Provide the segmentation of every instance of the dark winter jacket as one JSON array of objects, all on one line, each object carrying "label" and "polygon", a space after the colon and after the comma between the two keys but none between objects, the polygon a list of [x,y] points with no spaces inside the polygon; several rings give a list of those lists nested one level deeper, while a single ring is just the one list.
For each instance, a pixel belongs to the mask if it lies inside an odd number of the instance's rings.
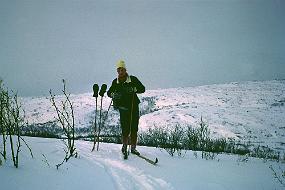
[{"label": "dark winter jacket", "polygon": [[[145,88],[143,84],[134,76],[128,76],[125,82],[119,82],[119,80],[117,78],[112,81],[112,84],[107,93],[108,96],[112,98],[112,94],[116,94],[119,95],[120,99],[120,106],[128,108],[131,108],[132,102],[133,97],[134,99],[134,105],[136,105],[140,103],[140,101],[137,95],[137,93],[143,93],[145,92]],[[134,94],[132,91],[135,87],[136,91]]]}]

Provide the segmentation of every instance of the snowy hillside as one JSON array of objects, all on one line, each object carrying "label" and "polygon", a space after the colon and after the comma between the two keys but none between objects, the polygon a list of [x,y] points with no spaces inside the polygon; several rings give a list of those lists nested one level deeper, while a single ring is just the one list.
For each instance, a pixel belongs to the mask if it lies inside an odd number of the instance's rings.
[{"label": "snowy hillside", "polygon": [[[241,140],[267,145],[272,148],[285,150],[285,80],[274,80],[272,81],[262,81],[222,84],[193,87],[155,90],[149,90],[140,96],[141,102],[141,107],[140,130],[146,130],[153,127],[171,127],[177,124],[182,125],[190,125],[195,126],[199,121],[201,116],[207,121],[213,137],[232,137]],[[55,113],[48,98],[44,97],[32,98],[23,98],[23,103],[29,123],[45,123],[54,120]],[[90,92],[85,94],[72,95],[70,99],[74,102],[76,123],[76,127],[90,129],[94,120],[95,106],[95,100]],[[119,117],[117,112],[111,108],[106,122],[106,126],[116,126],[119,130]],[[104,111],[106,111],[111,101],[108,97],[104,97],[103,104]]]},{"label": "snowy hillside", "polygon": [[0,166],[0,188],[4,190],[34,190],[39,189],[44,190],[61,189],[76,190],[80,189],[121,190],[166,190],[170,189],[185,190],[191,189],[200,190],[206,190],[210,189],[215,190],[247,190],[274,189],[279,190],[283,189],[282,185],[275,179],[269,166],[276,168],[285,166],[279,163],[269,161],[265,163],[261,160],[251,158],[246,162],[239,161],[239,157],[231,155],[220,155],[213,160],[209,160],[201,159],[199,151],[197,159],[191,150],[187,152],[184,157],[171,157],[164,151],[158,149],[146,147],[138,147],[141,153],[150,157],[157,156],[160,162],[155,166],[148,163],[134,155],[130,155],[129,160],[123,160],[120,150],[120,145],[114,144],[106,144],[102,143],[99,151],[91,152],[92,142],[76,141],[76,146],[79,153],[79,158],[73,158],[56,170],[55,165],[59,163],[64,158],[63,144],[60,140],[52,139],[37,138],[25,137],[26,140],[33,150],[34,155],[34,159],[30,158],[28,150],[23,147],[20,158],[20,167],[16,169],[12,167],[12,161],[8,160],[3,166]]}]

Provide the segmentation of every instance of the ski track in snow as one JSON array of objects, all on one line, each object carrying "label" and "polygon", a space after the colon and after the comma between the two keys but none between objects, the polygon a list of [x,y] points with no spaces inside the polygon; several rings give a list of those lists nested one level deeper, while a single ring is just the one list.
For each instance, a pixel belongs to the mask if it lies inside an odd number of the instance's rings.
[{"label": "ski track in snow", "polygon": [[[170,184],[162,179],[147,174],[141,169],[136,164],[136,167],[132,166],[131,161],[129,160],[124,160],[118,146],[118,150],[111,150],[107,151],[101,148],[99,155],[97,151],[91,152],[89,146],[87,149],[86,145],[80,143],[77,145],[80,151],[80,155],[94,163],[103,167],[113,180],[115,188],[121,190],[130,189],[145,190],[143,189],[154,190],[161,189],[165,190],[167,189],[171,190],[174,189]],[[139,162],[144,162],[146,161],[140,160],[136,160]],[[148,167],[157,167],[151,165]],[[143,164],[148,164],[147,162]],[[118,160],[118,156],[120,160]]]},{"label": "ski track in snow", "polygon": [[[20,167],[17,171],[12,167],[12,159],[0,167],[1,190],[6,189],[20,190],[25,189],[68,189],[72,190],[83,189],[117,189],[144,190],[185,189],[206,190],[204,189],[221,190],[227,189],[235,190],[246,189],[250,190],[271,189],[280,190],[284,188],[275,178],[268,166],[272,165],[280,174],[285,165],[280,162],[269,161],[266,164],[262,159],[250,158],[247,162],[240,161],[238,156],[234,155],[220,154],[217,160],[206,160],[201,158],[201,151],[196,158],[190,150],[185,157],[170,157],[168,153],[164,151],[162,152],[149,147],[139,147],[143,154],[150,155],[155,155],[159,157],[160,161],[158,165],[154,166],[148,163],[134,155],[130,155],[129,160],[123,160],[120,149],[121,145],[104,143],[100,144],[100,151],[91,152],[91,148],[94,143],[83,141],[76,141],[76,148],[79,154],[77,159],[73,158],[56,170],[55,165],[64,157],[64,144],[59,139],[48,139],[27,137],[26,139],[29,145],[31,145],[35,158],[30,158],[28,149],[23,146]],[[43,153],[47,156],[47,161],[43,160]],[[0,150],[1,148],[1,137],[0,139]],[[45,165],[49,162],[50,166]]]}]

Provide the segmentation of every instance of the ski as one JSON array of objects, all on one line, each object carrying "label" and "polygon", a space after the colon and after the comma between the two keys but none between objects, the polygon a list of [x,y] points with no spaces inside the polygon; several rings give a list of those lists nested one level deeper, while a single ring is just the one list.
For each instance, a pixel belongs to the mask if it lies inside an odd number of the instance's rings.
[{"label": "ski", "polygon": [[[132,155],[137,156],[140,158],[153,165],[156,165],[158,162],[158,158],[155,158],[155,160],[150,159],[140,154],[141,155],[136,154],[132,154]],[[122,155],[123,155],[123,159],[126,160],[128,159],[129,153],[130,152],[123,152]]]},{"label": "ski", "polygon": [[158,158],[155,158],[155,160],[152,160],[142,155],[133,154],[141,158],[149,163],[153,165],[156,165],[158,162]]}]

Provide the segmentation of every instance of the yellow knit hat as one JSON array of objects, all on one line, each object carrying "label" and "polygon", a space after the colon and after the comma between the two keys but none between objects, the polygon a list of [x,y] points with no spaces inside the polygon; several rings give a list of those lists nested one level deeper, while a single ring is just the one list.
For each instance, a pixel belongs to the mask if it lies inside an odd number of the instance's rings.
[{"label": "yellow knit hat", "polygon": [[126,66],[124,61],[123,60],[119,60],[116,65],[118,70],[118,68],[125,68],[126,70]]}]

